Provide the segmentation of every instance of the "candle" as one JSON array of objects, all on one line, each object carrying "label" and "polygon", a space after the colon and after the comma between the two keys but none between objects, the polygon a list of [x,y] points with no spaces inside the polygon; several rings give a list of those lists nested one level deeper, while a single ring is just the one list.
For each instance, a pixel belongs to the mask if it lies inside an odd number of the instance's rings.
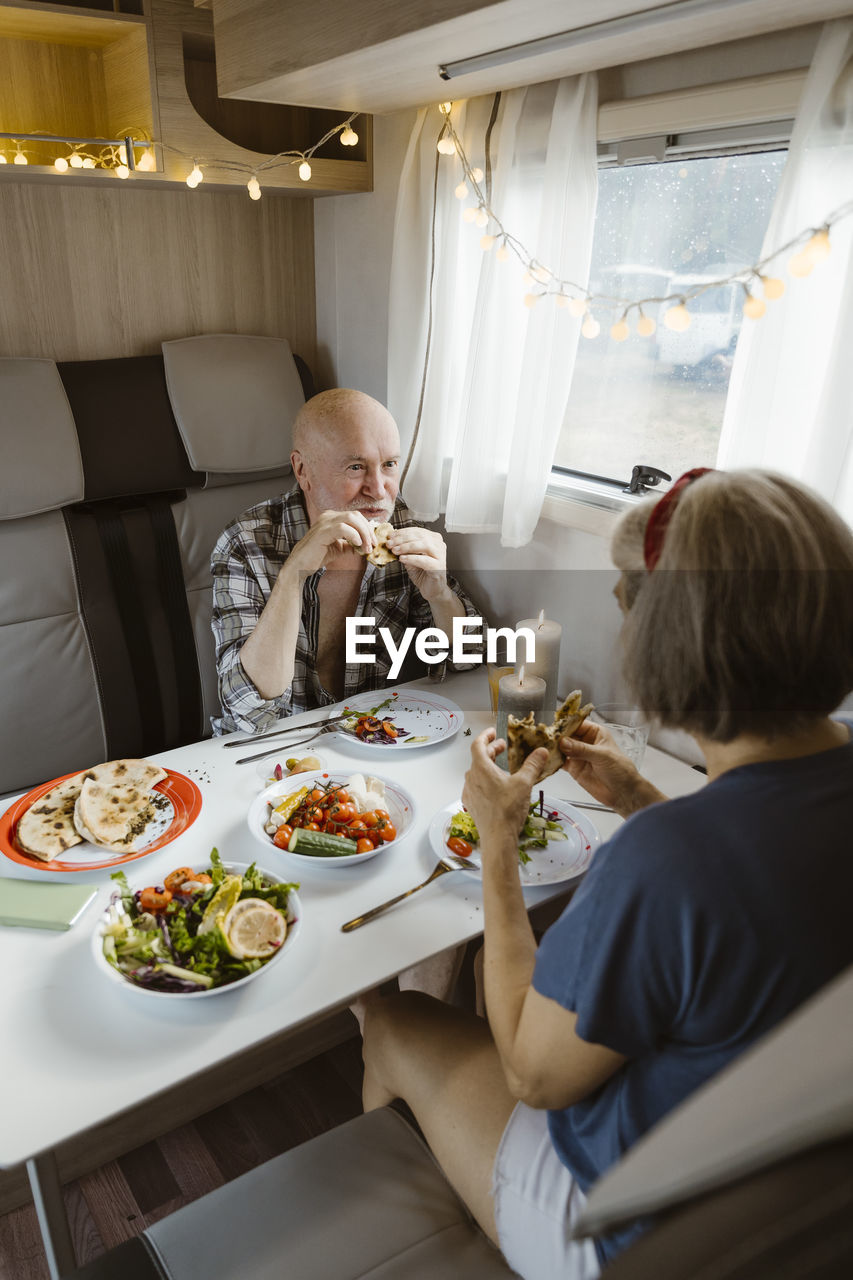
[{"label": "candle", "polygon": [[[512,714],[517,718],[524,718],[531,710],[537,720],[541,717],[546,688],[544,680],[536,676],[526,674],[523,664],[517,674],[513,673],[503,676],[499,682],[497,717],[496,729],[497,737],[506,739],[508,715]],[[497,759],[498,765],[507,770],[507,752],[503,752]]]},{"label": "candle", "polygon": [[545,618],[544,608],[536,619],[525,619],[517,623],[518,628],[526,627],[533,631],[535,636],[535,656],[533,661],[525,664],[529,674],[537,676],[545,681],[545,694],[543,706],[544,717],[549,724],[553,718],[558,698],[559,663],[562,628],[559,623]]}]

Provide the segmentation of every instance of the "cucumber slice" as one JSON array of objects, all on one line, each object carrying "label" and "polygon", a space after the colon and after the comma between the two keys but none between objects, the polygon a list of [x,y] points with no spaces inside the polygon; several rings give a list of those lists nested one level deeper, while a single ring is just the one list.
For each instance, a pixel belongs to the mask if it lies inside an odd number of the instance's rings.
[{"label": "cucumber slice", "polygon": [[289,851],[317,857],[338,857],[357,853],[357,844],[354,840],[341,836],[312,831],[302,828],[295,828],[287,847]]}]

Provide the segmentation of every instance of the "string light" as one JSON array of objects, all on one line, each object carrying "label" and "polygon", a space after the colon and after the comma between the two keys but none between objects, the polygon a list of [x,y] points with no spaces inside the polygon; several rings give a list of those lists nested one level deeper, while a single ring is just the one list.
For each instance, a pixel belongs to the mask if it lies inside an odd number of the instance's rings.
[{"label": "string light", "polygon": [[359,139],[356,133],[350,125],[346,125],[340,135],[340,141],[343,146],[350,147],[357,145]]},{"label": "string light", "polygon": [[[853,214],[853,199],[838,208],[818,227],[805,230],[752,266],[745,266],[727,276],[709,280],[678,295],[672,294],[636,299],[587,294],[579,283],[561,278],[533,258],[522,243],[506,229],[480,186],[484,176],[482,169],[472,167],[450,118],[451,102],[438,105],[443,121],[436,148],[443,155],[458,155],[464,175],[454,191],[460,201],[473,192],[478,204],[462,209],[462,219],[482,227],[491,222],[495,233],[481,237],[481,248],[490,249],[499,239],[496,260],[506,262],[512,251],[524,267],[525,305],[532,306],[544,296],[554,296],[556,306],[569,309],[576,318],[586,316],[581,330],[587,338],[597,337],[602,327],[589,311],[590,303],[611,310],[622,310],[621,318],[610,327],[611,337],[618,342],[625,341],[630,333],[627,317],[631,308],[636,307],[639,313],[635,331],[641,336],[650,338],[657,330],[657,320],[643,312],[643,306],[661,306],[672,303],[663,313],[663,325],[675,332],[685,332],[692,322],[687,303],[711,290],[731,284],[743,285],[746,295],[743,314],[758,320],[766,311],[765,299],[772,302],[785,294],[785,282],[778,277],[765,274],[763,268],[780,256],[796,248],[787,265],[788,274],[804,278],[831,253],[830,230],[834,223]],[[761,282],[764,299],[750,292],[748,284],[756,280]],[[544,286],[544,292],[532,293],[531,286],[536,283]]]},{"label": "string light", "polygon": [[28,159],[26,155],[22,150],[19,143],[18,148],[13,159],[13,163],[17,165],[28,165]]},{"label": "string light", "polygon": [[261,187],[256,175],[253,173],[247,184],[247,190],[250,198],[254,201],[261,200]]},{"label": "string light", "polygon": [[77,169],[84,167],[84,158],[75,147],[75,149],[69,158],[69,163],[70,167]]},{"label": "string light", "polygon": [[308,161],[303,159],[298,168],[298,175],[301,180],[305,182],[310,181],[312,174],[311,166]]},{"label": "string light", "polygon": [[194,189],[203,181],[204,176],[202,170],[196,161],[194,160],[192,169],[186,179],[186,184],[189,188]]},{"label": "string light", "polygon": [[7,164],[7,158],[5,154],[6,153],[0,153],[0,164]]},{"label": "string light", "polygon": [[154,153],[151,148],[146,148],[142,155],[136,163],[136,168],[138,171],[151,172],[156,170],[156,161]]},{"label": "string light", "polygon": [[129,167],[125,164],[119,164],[115,170],[116,176],[121,179],[125,179],[129,177],[130,173]]},{"label": "string light", "polygon": [[[96,163],[93,157],[89,156],[82,157],[80,167],[87,169],[93,169],[96,167]],[[73,164],[73,158],[68,162]]]},{"label": "string light", "polygon": [[70,166],[67,158],[63,156],[57,156],[54,161],[54,168],[59,172],[66,172]]}]

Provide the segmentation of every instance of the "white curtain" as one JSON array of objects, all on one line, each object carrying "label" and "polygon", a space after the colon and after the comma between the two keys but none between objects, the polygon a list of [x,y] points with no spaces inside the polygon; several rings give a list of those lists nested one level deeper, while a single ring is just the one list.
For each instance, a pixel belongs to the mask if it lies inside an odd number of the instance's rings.
[{"label": "white curtain", "polygon": [[[539,516],[568,399],[581,321],[546,297],[530,310],[522,300],[531,287],[523,283],[524,267],[514,255],[502,262],[479,246],[482,235],[495,229],[463,221],[462,211],[472,200],[459,201],[453,192],[464,176],[459,157],[437,155],[436,146],[443,117],[433,107],[418,114],[401,176],[395,223],[390,294],[388,404],[404,431],[414,428],[414,440],[402,488],[417,518],[434,519],[444,511],[449,531],[499,531],[504,546],[522,546],[531,539]],[[587,285],[597,190],[596,132],[597,83],[594,75],[583,75],[454,104],[451,118],[472,167],[484,169],[488,203],[505,228],[524,245],[530,256],[561,279]]]},{"label": "white curtain", "polygon": [[[718,457],[720,467],[762,466],[787,473],[814,487],[853,525],[853,216],[847,216],[831,227],[831,255],[802,280],[787,276],[785,253],[768,266],[767,274],[786,279],[786,292],[780,300],[768,303],[766,315],[756,322],[745,319],[734,361]],[[764,257],[853,200],[853,20],[844,19],[824,27],[807,79],[762,253]]]}]

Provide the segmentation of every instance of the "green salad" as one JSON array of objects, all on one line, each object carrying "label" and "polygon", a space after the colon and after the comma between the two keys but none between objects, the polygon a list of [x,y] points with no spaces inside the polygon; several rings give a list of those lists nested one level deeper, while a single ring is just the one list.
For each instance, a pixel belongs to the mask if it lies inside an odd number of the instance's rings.
[{"label": "green salad", "polygon": [[[557,819],[557,811],[546,813],[544,807],[544,793],[540,791],[538,799],[530,803],[527,817],[519,835],[519,861],[524,865],[532,859],[528,850],[547,847],[548,841],[567,840],[568,836]],[[479,843],[479,834],[473,819],[467,811],[463,810],[452,815],[448,836],[448,840],[452,839],[461,840],[472,846]]]},{"label": "green salad", "polygon": [[133,891],[121,870],[110,877],[118,883],[107,912],[102,941],[104,958],[129,981],[155,991],[191,994],[231,984],[258,970],[279,952],[294,921],[289,895],[298,885],[269,882],[253,863],[242,875],[228,873],[216,848],[212,850],[208,869],[200,872],[184,866],[167,875],[163,884]]}]

